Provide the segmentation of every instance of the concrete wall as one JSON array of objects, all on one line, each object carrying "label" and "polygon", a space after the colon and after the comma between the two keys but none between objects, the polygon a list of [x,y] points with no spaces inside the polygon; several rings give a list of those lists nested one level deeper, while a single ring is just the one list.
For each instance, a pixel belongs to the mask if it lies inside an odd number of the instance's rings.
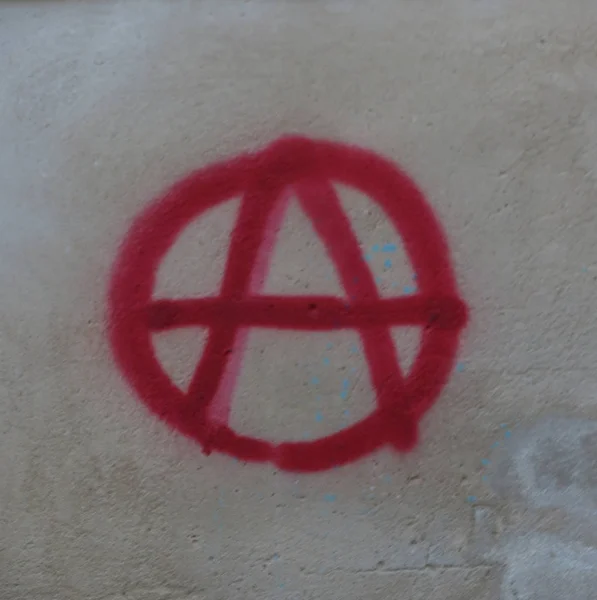
[{"label": "concrete wall", "polygon": [[[590,600],[597,585],[597,341],[595,320],[597,192],[597,4],[592,0],[393,0],[163,2],[10,2],[0,5],[0,599],[178,600],[265,599]],[[459,293],[471,312],[445,386],[421,421],[419,445],[406,455],[386,446],[346,465],[306,474],[286,471],[283,463],[250,463],[215,450],[207,457],[198,444],[150,413],[110,345],[108,291],[120,246],[135,218],[162,192],[191,171],[242,152],[257,151],[285,133],[358,145],[398,163],[417,183],[445,233]],[[363,341],[354,330],[299,331],[252,327],[233,348],[239,372],[210,420],[230,423],[236,432],[274,442],[316,440],[364,419],[374,409],[376,394]],[[293,189],[286,190],[287,209],[274,228],[269,269],[251,285],[261,294],[342,295],[346,289],[317,231]],[[219,293],[240,202],[238,194],[189,226],[159,266],[154,298],[199,297]],[[346,186],[336,188],[381,297],[417,295],[420,283],[406,253],[409,247],[378,203]],[[179,328],[154,336],[156,357],[183,395],[206,345],[206,329]],[[423,326],[391,328],[404,372],[411,375]],[[387,331],[373,351],[382,361]]]}]

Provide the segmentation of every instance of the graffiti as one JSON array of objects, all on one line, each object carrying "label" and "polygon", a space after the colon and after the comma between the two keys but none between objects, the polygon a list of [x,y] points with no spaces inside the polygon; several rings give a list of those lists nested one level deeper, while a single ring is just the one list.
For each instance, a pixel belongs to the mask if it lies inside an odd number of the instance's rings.
[{"label": "graffiti", "polygon": [[[444,234],[428,204],[413,182],[392,163],[371,152],[356,147],[299,137],[282,138],[259,152],[244,155],[199,170],[175,186],[136,218],[119,252],[110,284],[110,337],[117,364],[141,399],[155,414],[176,429],[199,442],[206,454],[217,451],[251,462],[271,462],[289,471],[315,471],[349,463],[388,444],[400,451],[412,450],[418,440],[418,422],[437,399],[454,365],[459,335],[467,320],[467,308],[458,295]],[[283,330],[328,331],[349,328],[359,333],[376,397],[376,407],[366,418],[331,435],[316,440],[276,443],[239,434],[229,427],[227,420],[233,385],[232,364],[242,358],[245,331],[255,327]],[[233,231],[219,295],[184,299],[151,299],[159,265],[184,228],[207,210],[234,197],[243,196]],[[349,299],[331,296],[280,296],[259,294],[290,187],[294,191],[334,265]],[[402,239],[416,275],[418,293],[382,299],[349,221],[331,182],[352,186],[381,205]],[[209,329],[206,344],[186,394],[172,383],[156,358],[151,342],[152,332],[199,325]],[[390,332],[390,326],[420,326],[423,332],[419,353],[407,377],[402,374]]]}]

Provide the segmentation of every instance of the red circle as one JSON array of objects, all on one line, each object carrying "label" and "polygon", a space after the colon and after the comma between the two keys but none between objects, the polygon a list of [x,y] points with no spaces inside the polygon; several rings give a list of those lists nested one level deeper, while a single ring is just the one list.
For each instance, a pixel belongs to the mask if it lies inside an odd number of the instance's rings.
[{"label": "red circle", "polygon": [[[135,219],[122,245],[114,267],[109,294],[109,333],[116,361],[136,392],[152,411],[176,429],[199,442],[206,453],[217,450],[247,461],[276,463],[280,468],[295,471],[313,471],[351,462],[388,443],[405,452],[417,442],[418,421],[438,397],[452,370],[460,332],[467,321],[467,308],[458,295],[445,238],[438,222],[415,183],[392,163],[370,151],[334,142],[287,136],[258,152],[247,154],[198,170],[177,184]],[[276,444],[236,433],[227,425],[211,421],[207,410],[218,389],[237,331],[242,327],[269,327],[312,330],[356,329],[361,336],[378,407],[363,420],[329,436],[317,440]],[[251,295],[247,290],[268,218],[285,188],[292,185],[298,190],[300,199],[352,299],[300,296],[292,297]],[[231,241],[220,296],[185,300],[151,300],[159,264],[184,228],[210,207],[243,194],[243,199]],[[416,273],[418,293],[407,297],[381,298],[347,219],[331,186],[332,181],[353,187],[379,203],[400,235]],[[157,361],[150,338],[154,330],[200,324],[210,327],[208,341],[187,394],[174,385]],[[420,350],[407,378],[402,376],[389,327],[412,324],[424,328]]]}]

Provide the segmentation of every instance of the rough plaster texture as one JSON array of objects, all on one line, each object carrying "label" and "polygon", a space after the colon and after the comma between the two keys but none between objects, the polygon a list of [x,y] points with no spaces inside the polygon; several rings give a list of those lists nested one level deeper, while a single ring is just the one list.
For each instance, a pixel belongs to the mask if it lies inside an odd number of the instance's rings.
[{"label": "rough plaster texture", "polygon": [[[589,600],[597,587],[597,454],[597,340],[595,319],[597,194],[597,4],[592,0],[387,0],[164,2],[4,2],[0,7],[0,599],[179,600],[266,599]],[[110,268],[129,221],[151,198],[190,170],[237,152],[258,147],[287,132],[337,139],[371,148],[399,162],[420,183],[448,233],[461,289],[472,311],[457,371],[422,426],[422,445],[407,457],[384,450],[355,464],[314,475],[290,475],[265,466],[247,466],[217,454],[205,458],[195,444],[162,426],[136,399],[114,365],[105,335],[106,290]],[[318,437],[360,417],[371,407],[371,388],[355,336],[251,331],[231,420],[237,429],[275,439]],[[213,293],[219,282],[235,208],[232,203],[187,233],[160,272],[159,287],[174,295]],[[273,292],[339,291],[334,272],[296,205],[286,219],[266,288]],[[201,335],[181,331],[156,341],[157,351],[177,382],[183,387],[201,349]],[[374,244],[399,243],[380,211],[361,197],[342,195],[365,250]],[[398,294],[410,281],[410,269],[398,251],[389,269],[380,253],[371,259],[383,294]],[[416,334],[394,333],[407,361],[416,346]],[[338,397],[347,376],[352,390],[347,400]]]}]

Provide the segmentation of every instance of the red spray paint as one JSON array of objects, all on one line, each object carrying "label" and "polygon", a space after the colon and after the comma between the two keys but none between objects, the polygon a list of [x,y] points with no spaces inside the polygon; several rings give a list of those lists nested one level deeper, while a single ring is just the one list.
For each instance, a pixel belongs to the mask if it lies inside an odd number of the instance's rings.
[{"label": "red spray paint", "polygon": [[[337,143],[290,136],[279,140],[259,152],[247,154],[201,169],[174,186],[135,220],[117,257],[110,286],[110,338],[118,366],[146,405],[169,425],[198,441],[206,454],[216,450],[246,461],[271,462],[289,471],[316,471],[351,462],[389,443],[401,452],[414,448],[418,438],[418,422],[437,399],[453,368],[459,335],[467,320],[467,309],[457,291],[446,242],[438,221],[415,184],[392,163],[369,151]],[[364,419],[336,433],[311,441],[276,443],[235,433],[227,424],[234,377],[244,350],[244,337],[250,327],[313,331],[329,331],[347,328],[356,330],[361,338],[376,397],[376,409]],[[240,194],[242,199],[218,296],[177,300],[151,299],[159,265],[184,228],[207,210]],[[293,188],[335,266],[350,301],[337,296],[267,296],[259,293],[290,188]],[[401,237],[417,276],[418,293],[407,297],[381,298],[350,223],[341,206],[332,182],[354,187],[381,205]],[[208,326],[208,339],[186,394],[174,385],[157,360],[151,342],[152,332],[186,326]],[[423,331],[420,351],[407,377],[402,374],[389,328],[402,325],[420,326]]]}]

